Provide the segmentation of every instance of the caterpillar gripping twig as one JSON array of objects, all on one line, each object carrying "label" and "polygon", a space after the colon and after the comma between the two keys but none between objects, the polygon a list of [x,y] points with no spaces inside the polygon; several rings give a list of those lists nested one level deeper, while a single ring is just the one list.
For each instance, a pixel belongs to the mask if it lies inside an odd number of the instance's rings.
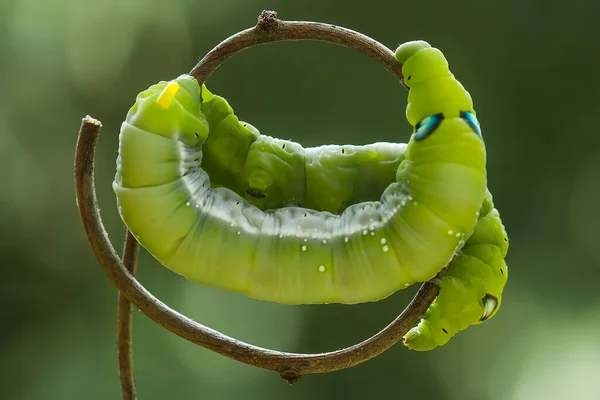
[{"label": "caterpillar gripping twig", "polygon": [[237,119],[228,103],[186,74],[170,82],[160,82],[140,94],[122,126],[117,171],[114,186],[121,216],[136,238],[164,265],[191,280],[265,300],[290,304],[323,303],[355,303],[379,300],[415,282],[427,281],[449,262],[473,234],[486,192],[486,152],[470,96],[450,72],[441,52],[420,41],[401,45],[396,54],[403,67],[406,85],[410,88],[406,117],[415,130],[408,144],[380,143],[364,146],[323,146],[308,150],[296,143],[263,136],[254,127]]}]

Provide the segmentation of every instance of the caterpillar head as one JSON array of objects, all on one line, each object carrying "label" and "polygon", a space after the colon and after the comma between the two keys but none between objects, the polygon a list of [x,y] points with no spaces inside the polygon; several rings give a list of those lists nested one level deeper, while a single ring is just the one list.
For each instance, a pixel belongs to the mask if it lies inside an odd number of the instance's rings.
[{"label": "caterpillar head", "polygon": [[399,46],[395,53],[396,57],[401,64],[405,84],[410,89],[409,98],[406,114],[409,122],[414,126],[427,117],[441,113],[447,116],[458,116],[460,111],[467,111],[475,114],[471,98],[469,94],[450,72],[448,62],[441,51],[430,46],[427,42],[418,40],[405,43]]},{"label": "caterpillar head", "polygon": [[207,136],[209,128],[205,117],[200,111],[201,98],[200,93],[200,87],[197,81],[189,75],[184,75],[168,82],[162,81],[152,86],[138,95],[135,103],[129,111],[125,121],[144,130],[169,138],[175,138],[183,142],[188,146],[192,146],[203,143]]},{"label": "caterpillar head", "polygon": [[395,53],[396,57],[403,67],[402,70],[404,78],[403,80],[406,86],[410,88],[416,83],[417,84],[427,78],[427,74],[432,72],[431,69],[419,71],[416,75],[414,74],[415,70],[414,65],[411,69],[409,63],[409,68],[406,67],[407,63],[411,58],[415,61],[414,55],[424,49],[432,49],[431,45],[424,41],[419,40],[417,41],[413,41],[402,44],[398,47]]}]

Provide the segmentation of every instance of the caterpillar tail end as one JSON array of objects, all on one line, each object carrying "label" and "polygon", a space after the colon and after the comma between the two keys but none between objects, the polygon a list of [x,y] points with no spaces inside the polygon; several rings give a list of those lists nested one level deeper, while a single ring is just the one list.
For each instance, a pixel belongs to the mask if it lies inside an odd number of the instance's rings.
[{"label": "caterpillar tail end", "polygon": [[176,95],[180,88],[179,83],[171,81],[167,85],[163,90],[155,102],[164,109],[168,109],[172,103]]},{"label": "caterpillar tail end", "polygon": [[411,350],[420,351],[427,351],[432,350],[439,346],[430,336],[421,334],[418,325],[409,331],[403,338],[403,344]]}]

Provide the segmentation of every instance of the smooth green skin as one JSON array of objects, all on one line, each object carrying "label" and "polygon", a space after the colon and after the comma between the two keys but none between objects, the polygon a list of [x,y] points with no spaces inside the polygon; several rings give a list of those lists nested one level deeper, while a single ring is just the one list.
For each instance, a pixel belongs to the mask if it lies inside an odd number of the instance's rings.
[{"label": "smooth green skin", "polygon": [[[443,95],[462,87],[451,75],[441,53],[434,49],[424,49],[408,56],[403,69],[417,77],[411,82],[407,115],[412,125],[431,107],[447,116],[433,134],[420,142],[411,137],[396,173],[396,180],[384,190],[380,200],[348,205],[339,215],[298,207],[285,207],[266,212],[252,205],[233,190],[212,184],[209,176],[200,166],[203,162],[203,143],[212,151],[207,152],[217,165],[234,165],[218,176],[224,182],[237,181],[242,190],[244,182],[260,186],[272,181],[271,187],[293,191],[299,182],[288,180],[295,176],[297,155],[293,151],[280,157],[277,142],[256,138],[255,130],[232,132],[241,126],[229,117],[227,109],[206,110],[206,119],[201,112],[200,87],[190,76],[176,78],[180,88],[168,109],[157,106],[156,101],[168,82],[162,82],[141,93],[121,129],[117,173],[114,185],[122,218],[138,239],[162,264],[196,282],[246,294],[251,297],[287,304],[327,303],[337,302],[348,304],[379,300],[413,283],[429,280],[454,257],[455,252],[474,229],[486,189],[485,148],[481,139],[458,114],[460,110],[473,110],[469,95],[464,92],[454,100]],[[319,168],[312,169],[317,178],[307,178],[305,199],[325,197],[337,179],[344,180],[341,174],[333,172],[343,156],[331,157],[332,168],[322,168],[324,176],[319,177]],[[229,123],[217,137],[239,146],[233,159],[226,154],[230,149],[217,141],[209,147],[211,121],[219,125],[229,118]],[[343,206],[325,202],[322,208]],[[246,143],[250,143],[241,171]],[[289,200],[274,196],[278,203]]]},{"label": "smooth green skin", "polygon": [[404,336],[404,345],[412,350],[427,351],[445,344],[460,331],[472,325],[479,324],[491,318],[497,313],[502,301],[502,293],[508,278],[508,270],[505,260],[508,249],[508,237],[500,218],[498,210],[494,208],[491,194],[488,192],[480,213],[480,218],[473,233],[467,241],[461,251],[450,264],[447,273],[440,281],[440,293],[428,309],[420,323]]}]

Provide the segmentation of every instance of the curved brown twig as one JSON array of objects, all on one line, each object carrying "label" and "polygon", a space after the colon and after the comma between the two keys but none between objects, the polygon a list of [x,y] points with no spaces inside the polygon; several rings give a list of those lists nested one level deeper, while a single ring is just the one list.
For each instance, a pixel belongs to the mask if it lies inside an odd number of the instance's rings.
[{"label": "curved brown twig", "polygon": [[83,119],[77,143],[75,177],[78,204],[84,229],[94,252],[102,268],[124,296],[153,320],[170,331],[190,341],[231,358],[245,363],[279,372],[290,383],[296,383],[304,373],[324,373],[354,366],[378,355],[398,342],[410,328],[416,325],[423,314],[437,295],[439,288],[433,283],[424,283],[411,302],[399,317],[376,335],[352,347],[332,352],[312,355],[281,352],[257,347],[229,337],[196,322],[168,307],[144,288],[127,269],[119,258],[109,239],[100,217],[94,183],[94,152],[99,133],[100,122],[88,116]]},{"label": "curved brown twig", "polygon": [[[121,384],[122,400],[136,400],[136,394],[134,382],[132,348],[132,306],[125,296],[119,291],[118,296],[117,331],[117,341],[119,372]],[[123,253],[123,263],[128,272],[134,276],[139,252],[139,244],[129,230],[126,231]]]},{"label": "curved brown twig", "polygon": [[[75,178],[78,206],[86,235],[101,266],[123,295],[154,321],[183,338],[233,359],[255,366],[276,371],[291,384],[296,383],[304,374],[329,372],[353,366],[377,356],[395,344],[416,324],[438,294],[439,289],[434,283],[424,283],[406,309],[391,323],[381,331],[370,338],[356,345],[337,351],[319,354],[302,354],[281,352],[258,347],[240,341],[197,323],[167,306],[145,289],[127,269],[116,253],[102,224],[94,186],[94,153],[101,123],[88,116],[83,119],[78,139],[75,166]],[[400,67],[389,49],[364,35],[336,26],[310,22],[290,22],[277,20],[273,12],[263,12],[256,27],[239,33],[226,40],[210,51],[191,72],[201,83],[224,61],[232,55],[254,45],[275,41],[304,39],[321,40],[344,45],[369,55],[377,60],[401,79]]]},{"label": "curved brown twig", "polygon": [[402,67],[391,50],[382,44],[371,38],[358,32],[331,24],[303,21],[289,21],[279,20],[275,11],[263,11],[260,15],[256,26],[245,30],[231,36],[216,46],[200,60],[190,73],[200,84],[204,83],[213,72],[228,59],[234,55],[251,47],[272,42],[305,40],[322,41],[343,46],[355,50],[372,58],[398,78],[403,85]]}]

